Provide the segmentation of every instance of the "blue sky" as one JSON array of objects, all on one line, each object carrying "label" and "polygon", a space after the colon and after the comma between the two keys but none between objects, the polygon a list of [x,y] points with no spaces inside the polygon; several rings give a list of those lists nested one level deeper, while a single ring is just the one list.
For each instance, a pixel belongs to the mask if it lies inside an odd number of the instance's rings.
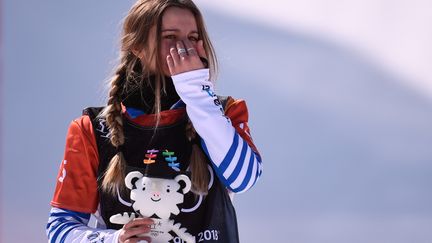
[{"label": "blue sky", "polygon": [[[261,16],[253,0],[244,10],[236,3],[228,10],[227,5],[199,0],[221,64],[221,71],[217,86],[218,93],[246,99],[249,109],[252,135],[264,159],[264,175],[253,190],[235,197],[242,242],[297,242],[301,243],[390,242],[431,242],[432,196],[430,192],[432,165],[430,145],[432,141],[432,103],[428,92],[429,73],[415,76],[416,70],[424,70],[430,53],[405,55],[406,51],[396,52],[399,46],[388,41],[406,34],[396,32],[379,34],[377,26],[389,20],[372,18],[362,25],[351,14],[356,6],[366,13],[375,6],[360,8],[358,4],[340,6],[338,10],[347,12],[332,20],[324,21],[334,8],[322,6],[310,9],[322,25],[315,24],[307,12],[307,6],[290,1],[292,8],[298,10],[280,21],[288,24],[273,25]],[[3,105],[2,204],[2,242],[45,242],[44,231],[58,168],[62,160],[66,131],[71,120],[79,116],[83,107],[103,105],[105,97],[104,81],[108,78],[116,60],[120,21],[133,1],[85,1],[63,2],[56,1],[32,2],[9,0],[3,2]],[[422,28],[416,25],[415,31],[407,33],[406,44],[415,39],[427,40],[427,36],[419,33]],[[405,7],[406,2],[398,1],[392,8]],[[346,32],[350,26],[355,30],[352,39]],[[417,44],[410,50],[430,50]],[[271,6],[282,8],[281,1],[275,1]],[[273,10],[275,16],[281,16],[280,10]],[[273,9],[261,7],[266,14]]]}]

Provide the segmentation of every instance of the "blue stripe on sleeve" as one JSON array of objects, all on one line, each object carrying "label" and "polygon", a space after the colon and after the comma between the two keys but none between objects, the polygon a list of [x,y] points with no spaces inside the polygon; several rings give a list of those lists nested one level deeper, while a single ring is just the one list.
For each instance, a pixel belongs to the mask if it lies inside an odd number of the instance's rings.
[{"label": "blue stripe on sleeve", "polygon": [[[213,162],[211,158],[207,147],[203,139],[201,139],[201,145],[205,153],[208,157],[211,162],[212,167],[214,167],[216,173],[221,182],[229,189],[234,192],[240,192],[246,189],[246,187],[252,178],[253,177],[254,181],[252,185],[254,185],[258,178],[261,176],[262,170],[260,170],[261,158],[258,153],[255,153],[250,147],[248,143],[243,140],[244,143],[242,149],[241,155],[237,164],[233,172],[227,179],[223,174],[231,163],[234,156],[236,152],[236,148],[238,147],[239,137],[238,133],[236,132],[234,137],[233,142],[227,154],[222,162],[219,167]],[[251,149],[251,155],[249,161],[247,172],[244,179],[239,187],[235,189],[230,186],[238,177],[243,166],[247,151],[247,149]],[[256,175],[252,175],[253,166],[256,162],[257,166],[257,170],[255,174]],[[245,150],[245,142],[246,144],[246,153]]]},{"label": "blue stripe on sleeve", "polygon": [[[251,179],[253,167],[255,159],[254,153],[251,153],[251,155],[247,171],[247,173],[242,183],[239,187],[234,190],[234,192],[239,192],[244,190],[248,184]],[[257,170],[258,168],[258,163],[257,165]]]},{"label": "blue stripe on sleeve", "polygon": [[261,167],[260,163],[261,165],[260,161],[257,165],[258,166],[257,169],[255,177],[255,180],[252,185],[253,187],[255,184],[258,180],[258,179],[261,175],[262,170],[260,169]]},{"label": "blue stripe on sleeve", "polygon": [[[50,234],[57,229],[55,228],[62,224],[68,221],[67,219],[63,218],[57,218],[55,219],[47,225],[48,234]],[[55,223],[58,222],[58,224],[54,225],[54,223]]]},{"label": "blue stripe on sleeve", "polygon": [[218,168],[212,160],[212,159],[209,154],[207,147],[203,139],[201,139],[201,144],[204,151],[208,157],[211,162],[212,162],[211,165],[214,169],[219,179],[222,183],[224,185],[230,189],[231,190],[232,190],[227,182],[226,178],[224,177],[222,172],[221,172],[220,168]]},{"label": "blue stripe on sleeve", "polygon": [[[245,163],[245,157],[248,149],[248,145],[246,141],[244,139],[243,141],[243,146],[242,148],[240,157],[234,170],[228,178],[227,181],[228,184],[231,184],[236,180],[240,173],[244,163]],[[251,155],[252,157],[252,154]]]},{"label": "blue stripe on sleeve", "polygon": [[56,218],[52,220],[52,221],[47,224],[46,229],[47,231],[51,226],[52,225],[57,222],[58,222],[62,223],[68,221],[64,218],[63,218],[59,217],[61,218]]},{"label": "blue stripe on sleeve", "polygon": [[255,180],[253,184],[252,185],[252,186],[255,185],[255,181],[256,183],[258,179],[261,175],[262,171],[261,162],[258,162],[257,167],[258,165],[257,171],[255,176]]},{"label": "blue stripe on sleeve", "polygon": [[51,238],[51,242],[56,242],[57,238],[64,228],[75,225],[80,225],[80,223],[72,222],[67,222],[69,223],[64,223],[54,229],[55,233],[54,234]]},{"label": "blue stripe on sleeve", "polygon": [[63,212],[65,213],[61,212],[63,213],[53,213],[52,212],[51,217],[71,217],[81,223],[86,224],[85,219],[86,221],[85,217],[83,220],[83,218],[73,214],[69,212]]},{"label": "blue stripe on sleeve", "polygon": [[69,234],[69,232],[78,227],[80,226],[78,225],[76,225],[69,228],[69,229],[65,231],[65,232],[60,240],[60,243],[64,243],[68,234]]},{"label": "blue stripe on sleeve", "polygon": [[262,164],[260,160],[259,165],[260,165],[259,169],[260,167],[258,177],[260,177],[262,173]]},{"label": "blue stripe on sleeve", "polygon": [[254,152],[256,156],[257,160],[257,161],[261,163],[262,161],[261,156],[257,153]]},{"label": "blue stripe on sleeve", "polygon": [[237,132],[235,132],[235,133],[232,144],[229,150],[224,159],[221,163],[219,167],[219,169],[221,172],[221,173],[225,172],[225,171],[231,162],[233,157],[235,154],[238,144],[239,136]]},{"label": "blue stripe on sleeve", "polygon": [[209,159],[212,163],[213,165],[213,162],[210,156],[206,145],[203,139],[201,137],[201,145],[205,153]]},{"label": "blue stripe on sleeve", "polygon": [[58,208],[52,208],[49,218],[50,220],[47,225],[47,235],[51,242],[56,242],[57,239],[62,232],[65,232],[62,237],[62,239],[65,239],[68,232],[69,232],[74,228],[85,225],[87,224],[91,214],[86,213],[82,213],[64,209]]},{"label": "blue stripe on sleeve", "polygon": [[90,219],[90,215],[92,214],[87,213],[83,213],[74,211],[68,210],[63,209],[63,210],[68,212],[81,218],[85,218],[83,219],[88,220]]}]

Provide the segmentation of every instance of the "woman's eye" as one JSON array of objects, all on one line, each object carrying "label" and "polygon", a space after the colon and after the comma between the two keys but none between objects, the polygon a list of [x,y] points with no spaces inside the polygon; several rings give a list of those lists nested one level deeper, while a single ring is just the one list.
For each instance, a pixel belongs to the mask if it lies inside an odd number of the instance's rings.
[{"label": "woman's eye", "polygon": [[193,36],[189,37],[189,40],[192,42],[197,42],[198,40],[198,38]]},{"label": "woman's eye", "polygon": [[166,189],[166,192],[169,193],[170,191],[170,189]]},{"label": "woman's eye", "polygon": [[174,35],[167,35],[163,37],[166,39],[176,39],[176,36]]}]

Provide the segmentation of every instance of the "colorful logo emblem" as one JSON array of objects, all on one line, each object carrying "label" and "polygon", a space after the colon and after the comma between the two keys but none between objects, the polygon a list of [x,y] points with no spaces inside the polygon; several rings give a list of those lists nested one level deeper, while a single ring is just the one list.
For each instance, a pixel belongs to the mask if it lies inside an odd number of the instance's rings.
[{"label": "colorful logo emblem", "polygon": [[151,150],[147,150],[147,153],[145,155],[146,159],[143,160],[144,164],[152,164],[156,162],[157,154],[160,151],[158,150],[153,149]]},{"label": "colorful logo emblem", "polygon": [[180,164],[175,162],[177,161],[177,157],[174,156],[174,152],[171,152],[167,150],[165,150],[162,154],[165,158],[165,159],[168,163],[169,161],[168,166],[175,168],[179,168]]}]

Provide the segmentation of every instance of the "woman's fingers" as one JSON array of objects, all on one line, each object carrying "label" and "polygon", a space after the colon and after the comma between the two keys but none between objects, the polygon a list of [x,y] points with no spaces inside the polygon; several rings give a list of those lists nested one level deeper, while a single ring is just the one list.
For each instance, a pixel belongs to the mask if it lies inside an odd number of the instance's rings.
[{"label": "woman's fingers", "polygon": [[125,229],[134,227],[142,225],[151,225],[155,222],[150,218],[136,218],[125,224],[123,228],[125,228]]},{"label": "woman's fingers", "polygon": [[140,226],[142,227],[137,227],[126,229],[124,232],[122,239],[129,239],[136,236],[150,232],[150,227],[148,226]]},{"label": "woman's fingers", "polygon": [[186,49],[189,56],[195,56],[197,55],[197,51],[193,45],[189,40],[186,40],[182,43],[184,43]]},{"label": "woman's fingers", "polygon": [[[167,65],[172,76],[181,73],[199,69],[203,68],[205,66],[201,60],[198,52],[196,48],[188,39],[183,41],[177,41],[175,49],[174,47],[170,48],[170,54],[166,58]],[[205,53],[204,51],[201,52]]]},{"label": "woman's fingers", "polygon": [[[152,219],[146,218],[137,218],[124,225],[119,235],[119,242],[122,243],[131,242],[136,242],[134,241],[130,241],[136,239],[138,235],[141,235],[150,232],[151,226],[154,222]],[[143,236],[145,241],[146,236]],[[151,238],[147,237],[147,238],[151,240]]]},{"label": "woman's fingers", "polygon": [[173,74],[175,70],[175,68],[173,59],[171,55],[168,55],[166,58],[167,63],[169,70],[169,71],[173,76]]},{"label": "woman's fingers", "polygon": [[179,56],[177,48],[173,47],[171,47],[170,50],[170,56],[172,57],[173,63],[175,66],[179,64],[180,60],[180,56]]},{"label": "woman's fingers", "polygon": [[177,46],[177,50],[178,54],[183,61],[184,59],[188,54],[187,55],[187,50],[183,42],[184,41],[178,41],[176,45]]}]

